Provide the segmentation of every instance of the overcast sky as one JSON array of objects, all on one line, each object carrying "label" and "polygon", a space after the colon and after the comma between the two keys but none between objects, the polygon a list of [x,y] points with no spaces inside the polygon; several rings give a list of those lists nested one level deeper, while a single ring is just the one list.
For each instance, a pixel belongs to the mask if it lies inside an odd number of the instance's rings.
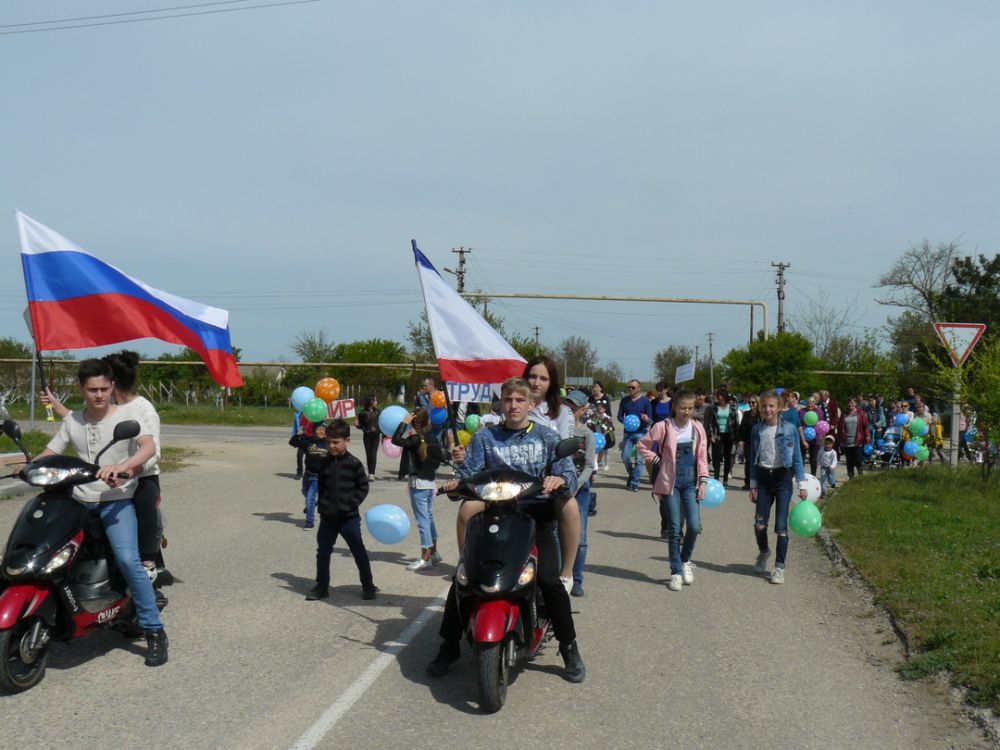
[{"label": "overcast sky", "polygon": [[[335,342],[378,337],[405,341],[406,325],[423,307],[408,241],[413,237],[435,265],[453,267],[452,248],[473,247],[466,286],[495,292],[582,293],[764,300],[774,329],[776,307],[773,261],[788,262],[787,313],[809,310],[825,291],[830,304],[856,310],[855,333],[885,322],[871,285],[913,242],[963,240],[967,251],[995,254],[1000,246],[999,201],[1000,61],[995,38],[1000,6],[993,2],[485,2],[310,2],[228,12],[283,0],[245,2],[38,0],[0,8],[0,69],[5,70],[0,135],[4,154],[0,193],[0,335],[27,340],[15,208],[62,233],[102,259],[156,287],[230,310],[232,338],[247,360],[285,359],[297,334],[324,328]],[[746,342],[750,326],[746,307],[497,301],[508,327],[554,345],[570,334],[585,336],[628,374],[651,377],[653,352],[670,344],[705,347],[711,331],[717,357]],[[33,26],[15,25],[185,5],[197,15],[150,21],[152,13]],[[28,33],[10,33],[129,19],[137,22]],[[146,354],[175,350],[147,340],[137,347]]]}]

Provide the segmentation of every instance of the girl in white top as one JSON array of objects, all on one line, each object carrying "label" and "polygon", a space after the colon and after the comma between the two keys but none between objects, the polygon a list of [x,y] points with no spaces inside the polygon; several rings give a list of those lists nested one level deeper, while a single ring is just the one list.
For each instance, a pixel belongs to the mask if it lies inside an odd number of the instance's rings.
[{"label": "girl in white top", "polygon": [[[528,383],[531,389],[534,407],[529,414],[529,420],[555,430],[564,439],[575,435],[575,421],[572,411],[562,403],[557,365],[550,357],[539,355],[528,361],[522,376]],[[572,498],[564,498],[556,502],[555,508],[558,521],[559,539],[562,556],[562,566],[560,577],[567,591],[571,591],[573,566],[580,539],[581,528],[578,503]]]}]

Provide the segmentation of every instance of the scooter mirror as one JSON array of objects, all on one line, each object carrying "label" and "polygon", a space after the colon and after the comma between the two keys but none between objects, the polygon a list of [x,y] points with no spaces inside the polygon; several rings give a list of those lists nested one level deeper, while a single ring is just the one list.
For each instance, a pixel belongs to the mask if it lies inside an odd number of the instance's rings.
[{"label": "scooter mirror", "polygon": [[5,419],[3,422],[3,433],[16,443],[20,441],[22,436],[19,425],[14,421],[10,419]]},{"label": "scooter mirror", "polygon": [[138,436],[140,432],[140,427],[138,422],[134,420],[127,420],[116,425],[113,434],[113,442],[118,442],[124,440],[133,438]]},{"label": "scooter mirror", "polygon": [[561,440],[556,446],[555,451],[556,457],[560,459],[574,455],[579,449],[580,443],[580,439],[576,437],[572,437]]}]

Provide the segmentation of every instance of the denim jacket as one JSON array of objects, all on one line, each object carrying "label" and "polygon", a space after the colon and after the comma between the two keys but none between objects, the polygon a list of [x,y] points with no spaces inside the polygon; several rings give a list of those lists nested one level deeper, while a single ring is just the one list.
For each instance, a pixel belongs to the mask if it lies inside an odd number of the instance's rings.
[{"label": "denim jacket", "polygon": [[[798,430],[794,425],[779,418],[776,435],[777,449],[776,454],[780,458],[782,466],[793,469],[795,478],[801,482],[805,477]],[[750,488],[757,488],[757,474],[761,432],[767,426],[761,421],[753,425],[751,433],[749,477]]]}]

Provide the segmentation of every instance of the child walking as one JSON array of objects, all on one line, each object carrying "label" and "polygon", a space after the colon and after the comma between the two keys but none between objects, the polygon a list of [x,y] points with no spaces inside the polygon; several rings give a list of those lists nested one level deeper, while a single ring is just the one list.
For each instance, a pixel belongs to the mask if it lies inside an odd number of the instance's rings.
[{"label": "child walking", "polygon": [[[667,521],[671,577],[667,585],[671,591],[680,591],[683,584],[693,584],[693,567],[690,561],[701,525],[699,503],[705,496],[708,478],[708,457],[706,432],[701,423],[693,419],[695,395],[692,391],[681,389],[674,394],[672,402],[672,417],[657,423],[638,441],[638,450],[644,459],[660,464],[652,492],[660,504]],[[681,537],[681,523],[687,524],[682,543]],[[658,453],[653,450],[654,443],[660,447]]]},{"label": "child walking", "polygon": [[375,600],[378,589],[374,584],[368,554],[362,539],[359,507],[368,494],[369,485],[367,475],[361,461],[349,453],[350,427],[343,419],[334,419],[326,428],[328,453],[318,473],[318,508],[320,516],[320,525],[317,533],[316,584],[305,597],[311,601],[329,597],[330,561],[333,547],[338,536],[342,536],[350,549],[358,569],[362,590],[362,599]]},{"label": "child walking", "polygon": [[824,439],[823,449],[820,451],[819,458],[821,489],[821,497],[825,499],[827,495],[827,488],[836,488],[836,470],[838,459],[835,449],[835,441],[832,436],[828,435]]},{"label": "child walking", "polygon": [[311,529],[315,527],[315,513],[318,489],[318,474],[321,470],[328,455],[328,449],[326,439],[326,425],[321,422],[313,425],[313,435],[307,438],[304,434],[299,436],[300,444],[305,456],[305,469],[302,480],[301,491],[305,499],[305,506],[303,510],[306,516],[304,528]]},{"label": "child walking", "polygon": [[430,429],[429,412],[419,407],[403,419],[391,439],[393,444],[403,447],[410,455],[409,490],[412,508],[420,536],[421,556],[407,566],[407,570],[420,571],[438,564],[443,560],[437,550],[437,532],[433,514],[433,505],[435,497],[435,475],[440,462],[430,457],[428,448],[429,444],[441,445]]},{"label": "child walking", "polygon": [[799,497],[804,499],[808,492],[800,486],[805,477],[798,429],[790,422],[779,419],[780,395],[771,389],[760,396],[761,421],[754,425],[751,433],[750,470],[750,502],[755,504],[755,534],[758,547],[755,569],[758,573],[765,574],[770,554],[767,531],[772,505],[775,512],[775,532],[777,536],[775,567],[769,579],[772,584],[783,584],[788,544],[787,523],[791,500],[793,476],[800,484]]}]

